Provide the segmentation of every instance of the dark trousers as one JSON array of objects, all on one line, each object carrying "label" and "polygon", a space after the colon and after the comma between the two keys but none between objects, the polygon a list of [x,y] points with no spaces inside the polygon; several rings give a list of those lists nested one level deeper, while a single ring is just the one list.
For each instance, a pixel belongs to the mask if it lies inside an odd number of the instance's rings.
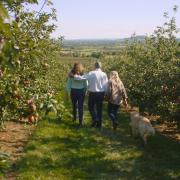
[{"label": "dark trousers", "polygon": [[94,122],[98,123],[98,126],[101,126],[102,122],[102,108],[103,104],[104,96],[105,93],[103,92],[90,92],[89,95],[88,105],[89,111],[91,115],[93,123],[96,123]]},{"label": "dark trousers", "polygon": [[84,89],[71,89],[71,96],[73,111],[73,117],[75,121],[77,117],[77,110],[78,108],[79,119],[79,123],[82,124],[83,118],[83,105],[85,93],[84,94]]},{"label": "dark trousers", "polygon": [[119,105],[113,104],[109,102],[108,105],[108,115],[114,124],[115,123],[117,122],[117,114],[119,107]]}]

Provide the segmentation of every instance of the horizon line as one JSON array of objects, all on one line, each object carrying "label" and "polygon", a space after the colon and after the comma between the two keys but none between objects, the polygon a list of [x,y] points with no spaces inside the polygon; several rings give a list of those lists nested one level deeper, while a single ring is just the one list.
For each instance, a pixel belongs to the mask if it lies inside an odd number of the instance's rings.
[{"label": "horizon line", "polygon": [[[130,37],[117,38],[119,37],[105,38],[100,38],[102,37],[98,38],[67,38],[69,39],[64,38],[63,40],[67,41],[71,41],[84,40],[119,40],[128,39],[132,37],[133,36],[128,36]],[[147,37],[149,36],[143,35],[137,35],[134,37]],[[179,37],[176,37],[176,39],[180,39],[180,35]]]}]

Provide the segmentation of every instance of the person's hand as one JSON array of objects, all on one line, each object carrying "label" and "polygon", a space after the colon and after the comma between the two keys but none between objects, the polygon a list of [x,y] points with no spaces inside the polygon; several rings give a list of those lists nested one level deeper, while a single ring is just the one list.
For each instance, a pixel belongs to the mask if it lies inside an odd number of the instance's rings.
[{"label": "person's hand", "polygon": [[126,98],[123,102],[124,107],[127,109],[128,108],[128,104]]}]

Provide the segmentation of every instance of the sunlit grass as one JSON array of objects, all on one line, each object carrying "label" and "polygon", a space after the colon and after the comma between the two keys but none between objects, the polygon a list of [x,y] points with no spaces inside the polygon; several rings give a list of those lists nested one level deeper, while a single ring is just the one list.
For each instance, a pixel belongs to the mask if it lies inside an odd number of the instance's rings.
[{"label": "sunlit grass", "polygon": [[55,119],[48,119],[41,121],[33,136],[27,145],[22,160],[18,162],[17,168],[18,174],[18,179],[28,180],[47,179],[59,180],[74,179],[128,179],[158,179],[162,180],[171,179],[178,179],[180,176],[180,144],[158,134],[155,137],[151,138],[147,147],[143,148],[139,139],[135,140],[129,134],[129,126],[128,128],[129,116],[125,113],[121,113],[119,117],[119,128],[116,132],[112,130],[110,122],[104,112],[104,126],[102,130],[91,128],[89,127],[90,123],[88,112],[85,112],[85,127],[80,129],[75,123],[71,122],[71,119],[64,119],[62,122]]}]

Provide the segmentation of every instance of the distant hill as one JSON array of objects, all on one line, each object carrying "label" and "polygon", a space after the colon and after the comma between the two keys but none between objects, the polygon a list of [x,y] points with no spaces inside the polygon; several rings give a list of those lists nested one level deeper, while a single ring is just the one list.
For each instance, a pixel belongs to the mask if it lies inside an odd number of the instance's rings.
[{"label": "distant hill", "polygon": [[[65,39],[63,42],[63,46],[65,47],[82,46],[111,46],[119,44],[123,44],[121,43],[131,40],[131,37],[127,38],[115,39],[83,39],[67,40]],[[138,35],[140,36],[136,36],[136,39],[139,41],[144,41],[146,36],[142,35]],[[177,41],[180,42],[180,38],[177,38]]]},{"label": "distant hill", "polygon": [[[116,45],[124,42],[131,39],[132,38],[124,38],[120,39],[82,39],[68,40],[64,40],[63,43],[64,47],[67,47],[77,45],[83,46],[81,45],[88,46],[96,46],[105,45],[103,46],[110,45]],[[136,39],[140,41],[143,41],[145,38],[145,36],[136,36]]]}]

